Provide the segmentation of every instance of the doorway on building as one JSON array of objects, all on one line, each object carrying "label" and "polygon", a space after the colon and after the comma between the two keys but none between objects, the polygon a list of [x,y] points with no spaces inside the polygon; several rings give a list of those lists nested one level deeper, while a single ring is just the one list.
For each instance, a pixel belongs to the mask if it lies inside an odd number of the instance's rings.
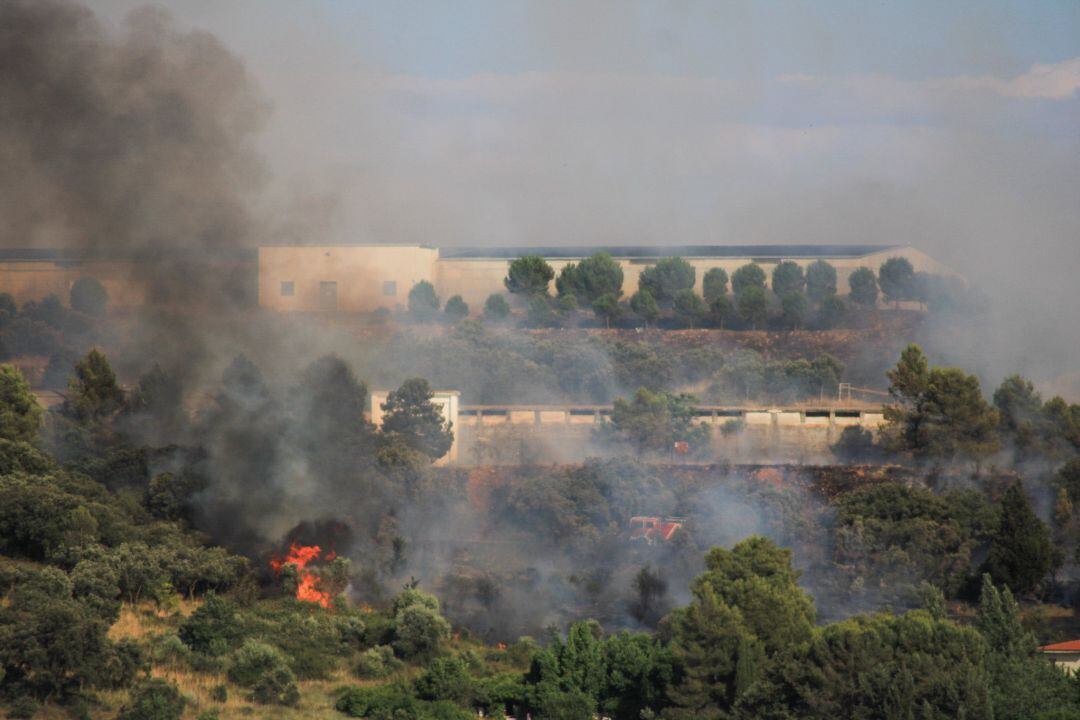
[{"label": "doorway on building", "polygon": [[325,311],[337,311],[337,281],[322,281],[319,285],[319,302],[320,310]]}]

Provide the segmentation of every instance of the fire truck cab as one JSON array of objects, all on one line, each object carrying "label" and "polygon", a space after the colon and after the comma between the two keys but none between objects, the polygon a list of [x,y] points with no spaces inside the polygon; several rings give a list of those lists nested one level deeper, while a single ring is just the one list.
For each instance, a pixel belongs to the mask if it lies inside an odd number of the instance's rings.
[{"label": "fire truck cab", "polygon": [[635,516],[630,519],[630,537],[632,541],[642,540],[651,545],[657,542],[669,542],[677,531],[682,528],[685,522],[685,518],[679,517],[662,518],[658,516]]}]

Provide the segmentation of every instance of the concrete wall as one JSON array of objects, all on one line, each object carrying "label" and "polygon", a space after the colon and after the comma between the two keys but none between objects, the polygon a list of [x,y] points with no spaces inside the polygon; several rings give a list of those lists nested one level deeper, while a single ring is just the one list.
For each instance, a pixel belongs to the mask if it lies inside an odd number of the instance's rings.
[{"label": "concrete wall", "polygon": [[[463,407],[459,411],[456,429],[457,464],[464,465],[579,462],[591,457],[625,454],[623,450],[597,442],[596,431],[610,414],[610,408],[600,407]],[[679,459],[694,462],[715,462],[721,460],[736,462],[833,462],[830,447],[837,442],[845,427],[859,425],[875,433],[885,421],[880,410],[839,410],[700,408],[698,421],[710,429],[707,447],[692,448],[693,455]]]},{"label": "concrete wall", "polygon": [[[275,310],[311,312],[328,311],[363,312],[382,307],[393,308],[406,306],[409,290],[419,281],[435,282],[435,267],[438,256],[437,249],[415,246],[379,245],[348,246],[267,246],[258,248],[258,288],[259,306]],[[288,293],[287,283],[291,283],[292,293]],[[334,283],[333,293],[327,286]]]},{"label": "concrete wall", "polygon": [[[406,306],[408,291],[420,279],[432,282],[442,302],[455,295],[461,295],[474,314],[479,314],[487,297],[493,293],[506,293],[504,283],[511,260],[503,258],[440,258],[437,249],[418,246],[370,245],[346,246],[268,246],[259,249],[259,302],[261,306],[280,311],[317,311],[334,309],[347,312],[369,312],[379,307],[394,308]],[[858,257],[825,258],[837,271],[839,293],[844,294],[849,291],[848,278],[855,269],[865,266],[875,271],[890,257],[906,257],[917,271],[955,275],[956,273],[920,251],[910,247],[898,247]],[[746,257],[684,257],[696,270],[696,291],[701,294],[704,274],[711,268],[722,268],[731,276],[737,268],[754,261],[762,267],[770,282],[772,270],[783,259]],[[657,262],[655,258],[618,258],[624,273],[623,293],[626,298],[638,290],[640,273]],[[319,293],[322,282],[337,282],[336,304],[329,308]],[[557,274],[575,258],[548,261]],[[282,282],[293,282],[293,296],[282,295]],[[790,258],[805,269],[815,258]],[[394,294],[383,294],[384,282],[395,282]]]},{"label": "concrete wall", "polygon": [[55,293],[66,306],[69,301],[71,287],[82,276],[92,277],[98,280],[108,292],[110,307],[123,307],[141,304],[145,298],[145,289],[139,281],[139,264],[132,261],[54,261],[48,260],[30,261],[12,260],[0,262],[0,292],[10,293],[19,305],[31,300],[38,301]]}]

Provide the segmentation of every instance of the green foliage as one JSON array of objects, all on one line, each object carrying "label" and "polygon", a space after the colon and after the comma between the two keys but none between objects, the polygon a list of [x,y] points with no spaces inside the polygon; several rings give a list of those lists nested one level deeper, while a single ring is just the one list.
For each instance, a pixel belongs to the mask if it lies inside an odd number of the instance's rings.
[{"label": "green foliage", "polygon": [[41,409],[22,374],[14,365],[0,365],[0,438],[15,442],[36,443],[41,423]]},{"label": "green foliage", "polygon": [[901,300],[914,299],[916,293],[914,269],[910,261],[902,257],[893,257],[885,261],[879,268],[878,277],[879,285],[887,300],[894,302]]},{"label": "green foliage", "polygon": [[502,294],[492,294],[485,300],[484,313],[485,318],[494,321],[500,321],[505,319],[510,313],[510,306]]},{"label": "green foliage", "polygon": [[432,461],[441,457],[448,452],[453,442],[453,433],[449,422],[443,417],[442,409],[431,401],[434,395],[427,381],[421,378],[414,378],[405,381],[397,390],[391,391],[382,407],[384,412],[381,430],[385,442],[402,444],[409,449],[421,453]]},{"label": "green foliage", "polygon": [[703,278],[703,298],[707,304],[712,305],[718,298],[726,296],[728,288],[728,276],[725,270],[721,268],[711,268],[705,274]]},{"label": "green foliage", "polygon": [[998,448],[996,429],[998,421],[997,413],[988,405],[982,395],[977,378],[956,368],[930,368],[919,346],[909,345],[903,352],[897,367],[889,371],[890,393],[899,403],[885,408],[885,417],[890,425],[891,443],[896,449],[911,452],[914,456],[946,459],[963,458],[979,459]]},{"label": "green foliage", "polygon": [[560,323],[560,318],[550,297],[545,294],[534,294],[529,297],[527,305],[526,319],[529,326],[538,328],[549,327],[557,327]]},{"label": "green foliage", "polygon": [[472,682],[465,662],[457,657],[444,657],[433,660],[415,681],[416,695],[422,699],[431,701],[447,700],[461,705],[470,704],[473,693]]},{"label": "green foliage", "polygon": [[75,310],[94,317],[105,317],[107,308],[108,298],[107,290],[95,278],[84,276],[77,279],[70,289],[70,306]]},{"label": "green foliage", "polygon": [[880,449],[875,445],[872,432],[860,426],[848,426],[843,429],[837,442],[831,446],[831,450],[838,460],[845,463],[864,463],[871,462],[880,457],[881,453]]},{"label": "green foliage", "polygon": [[228,600],[210,593],[190,617],[181,624],[178,635],[185,645],[198,652],[219,654],[226,650],[239,640],[242,634],[242,629],[238,620],[236,606]]},{"label": "green foliage", "polygon": [[705,439],[707,430],[693,423],[694,416],[693,397],[686,394],[676,395],[664,392],[654,393],[645,388],[639,388],[631,400],[615,399],[610,424],[618,437],[634,446],[639,454],[649,451],[659,452],[670,451],[675,441],[686,441],[695,446]]},{"label": "green foliage", "polygon": [[916,718],[931,720],[947,720],[960,717],[985,720],[994,718],[987,690],[987,679],[983,664],[986,648],[977,632],[931,616],[921,610],[899,615],[858,616],[815,631],[810,642],[796,647],[767,668],[762,680],[741,698],[739,717],[804,718],[819,720],[842,717],[859,718]]},{"label": "green foliage", "polygon": [[469,313],[469,306],[460,295],[453,295],[447,302],[444,311],[448,318],[456,322],[468,317]]},{"label": "green foliage", "polygon": [[662,258],[654,265],[643,271],[639,277],[639,289],[648,291],[655,300],[662,305],[667,305],[673,302],[678,293],[683,290],[692,290],[696,280],[696,270],[686,261],[680,257]]},{"label": "green foliage", "polygon": [[825,260],[817,260],[808,266],[806,272],[806,294],[813,303],[821,304],[825,299],[837,295],[837,274],[835,268]]},{"label": "green foliage", "polygon": [[179,720],[184,710],[186,702],[177,686],[173,683],[157,678],[147,678],[132,690],[127,704],[121,710],[117,720]]},{"label": "green foliage", "polygon": [[123,406],[124,394],[106,357],[96,347],[74,366],[74,374],[69,384],[68,395],[64,405],[66,410],[76,419],[83,422],[101,420],[116,412]]},{"label": "green foliage", "polygon": [[385,645],[380,645],[368,649],[361,654],[355,666],[354,671],[357,676],[363,679],[382,679],[392,674],[402,667],[401,661],[396,658],[392,647]]},{"label": "green foliage", "polygon": [[782,261],[776,265],[772,273],[772,289],[775,295],[781,298],[785,298],[792,295],[802,295],[806,285],[806,279],[802,267],[794,261]]},{"label": "green foliage", "polygon": [[637,291],[630,299],[630,305],[631,309],[643,322],[647,326],[656,321],[660,315],[660,307],[653,295],[649,290],[643,288]]},{"label": "green foliage", "polygon": [[231,681],[243,687],[252,688],[252,699],[259,704],[294,705],[299,701],[299,693],[293,673],[289,667],[283,654],[276,648],[270,645],[249,639],[235,652],[229,667],[228,676]]},{"label": "green foliage", "polygon": [[838,327],[843,324],[847,316],[847,306],[842,299],[834,294],[824,297],[820,302],[818,313],[818,322],[821,328],[826,329],[832,329]]},{"label": "green foliage", "polygon": [[450,624],[440,615],[438,601],[434,597],[415,590],[406,590],[394,600],[394,639],[392,644],[396,653],[401,657],[409,660],[430,658],[449,637]]},{"label": "green foliage", "polygon": [[755,285],[746,286],[741,292],[736,294],[736,305],[739,316],[744,322],[756,328],[761,326],[766,321],[768,306],[765,290]]},{"label": "green foliage", "polygon": [[610,254],[603,252],[593,255],[577,264],[569,263],[562,269],[556,282],[556,288],[559,296],[573,295],[583,304],[593,304],[606,295],[612,296],[617,300],[622,293],[623,271],[618,262],[614,260]]},{"label": "green foliage", "polygon": [[764,291],[766,283],[766,275],[763,269],[758,265],[754,263],[749,263],[735,270],[731,277],[732,293],[738,297],[751,288],[758,288]]},{"label": "green foliage", "polygon": [[792,329],[799,329],[803,323],[806,310],[806,300],[805,295],[797,293],[791,293],[784,296],[781,301],[782,311],[782,315],[785,325]]},{"label": "green foliage", "polygon": [[408,296],[408,309],[413,318],[419,321],[431,321],[439,312],[440,302],[433,285],[427,281],[418,281],[410,290]]},{"label": "green foliage", "polygon": [[984,570],[998,583],[1006,585],[1022,595],[1034,592],[1050,571],[1053,561],[1052,545],[1048,528],[1035,514],[1021,483],[1018,479],[1008,487],[1001,501],[999,526],[992,538]]},{"label": "green foliage", "polygon": [[526,255],[515,260],[510,264],[507,277],[503,280],[508,291],[514,294],[532,295],[541,294],[547,294],[549,285],[555,274],[554,271],[544,258],[534,255]]},{"label": "green foliage", "polygon": [[674,305],[675,313],[686,323],[692,328],[698,322],[706,315],[707,309],[705,304],[699,296],[695,294],[692,289],[685,289],[677,292],[674,298]]},{"label": "green foliage", "polygon": [[876,277],[871,269],[864,267],[860,267],[853,271],[849,277],[849,289],[851,302],[864,307],[876,307],[878,294],[878,286]]},{"label": "green foliage", "polygon": [[593,302],[592,308],[597,318],[604,321],[606,327],[610,327],[613,322],[617,322],[622,314],[623,309],[617,298],[614,294],[609,293],[601,296]]},{"label": "green foliage", "polygon": [[713,299],[709,305],[709,312],[712,322],[722,329],[725,321],[732,317],[734,311],[734,307],[727,295],[718,295]]}]

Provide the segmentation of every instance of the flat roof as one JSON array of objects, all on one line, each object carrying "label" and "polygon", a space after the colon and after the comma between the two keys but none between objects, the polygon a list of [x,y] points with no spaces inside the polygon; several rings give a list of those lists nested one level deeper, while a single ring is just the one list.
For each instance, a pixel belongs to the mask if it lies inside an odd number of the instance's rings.
[{"label": "flat roof", "polygon": [[673,256],[719,258],[822,258],[859,257],[899,247],[895,245],[699,245],[677,246],[604,246],[480,247],[439,247],[440,259],[476,259],[487,258],[512,259],[525,255],[539,255],[546,258],[559,259],[585,258],[599,252],[606,252],[615,257],[626,258],[652,258]]}]

